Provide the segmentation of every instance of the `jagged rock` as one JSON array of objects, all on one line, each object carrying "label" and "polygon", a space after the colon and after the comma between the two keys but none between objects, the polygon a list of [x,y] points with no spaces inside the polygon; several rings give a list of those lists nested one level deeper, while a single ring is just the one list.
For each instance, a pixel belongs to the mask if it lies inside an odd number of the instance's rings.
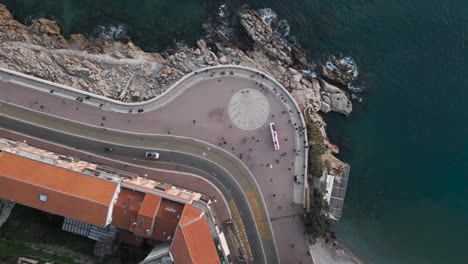
[{"label": "jagged rock", "polygon": [[293,68],[290,68],[288,69],[289,71],[292,75],[296,75],[299,74],[298,71]]},{"label": "jagged rock", "polygon": [[91,45],[91,42],[82,34],[72,34],[71,36],[70,34],[69,44],[70,48],[81,50],[84,50]]},{"label": "jagged rock", "polygon": [[331,107],[332,111],[333,111],[347,115],[351,114],[352,108],[352,107],[351,103],[348,98],[344,93],[336,93],[331,95]]},{"label": "jagged rock", "polygon": [[240,22],[250,39],[252,39],[256,45],[254,47],[255,49],[259,49],[263,50],[270,56],[283,62],[288,65],[293,65],[293,59],[290,51],[288,47],[279,40],[273,33],[271,26],[265,23],[261,18],[258,12],[254,10],[246,9],[239,13]]},{"label": "jagged rock", "polygon": [[324,101],[323,102],[322,100],[321,105],[320,111],[324,113],[327,113],[331,111],[331,106],[327,103]]},{"label": "jagged rock", "polygon": [[321,93],[322,101],[329,105],[331,104],[331,100],[329,96],[330,94],[325,93]]},{"label": "jagged rock", "polygon": [[34,21],[30,27],[32,30],[50,35],[60,35],[60,28],[55,21],[49,20],[44,18],[40,18],[35,20]]},{"label": "jagged rock", "polygon": [[282,66],[278,66],[278,68],[277,68],[280,74],[284,74],[286,72],[286,68],[285,68]]},{"label": "jagged rock", "polygon": [[210,50],[205,57],[205,62],[209,65],[213,65],[217,64],[218,60],[217,56],[212,52]]},{"label": "jagged rock", "polygon": [[333,144],[328,141],[326,141],[326,145],[331,152],[335,154],[339,154],[339,149],[337,145]]},{"label": "jagged rock", "polygon": [[219,59],[219,63],[222,64],[227,64],[228,62],[227,58],[225,56],[221,56]]},{"label": "jagged rock", "polygon": [[244,28],[249,36],[253,41],[257,43],[262,44],[270,43],[273,38],[273,33],[272,28],[265,23],[261,18],[258,12],[254,10],[249,9],[242,11],[239,15],[241,24]]},{"label": "jagged rock", "polygon": [[5,5],[1,4],[0,5],[0,20],[4,21],[8,21],[13,20],[13,16],[10,11],[9,11]]},{"label": "jagged rock", "polygon": [[[322,89],[321,93],[322,101],[329,105],[332,111],[344,114],[345,115],[349,115],[352,111],[352,104],[345,92],[341,90],[337,87],[330,84],[323,80],[320,80],[320,85]],[[324,112],[328,109],[324,106]]]},{"label": "jagged rock", "polygon": [[308,65],[307,64],[307,59],[305,53],[296,47],[293,47],[291,50],[293,57],[295,61],[296,62],[302,66]]},{"label": "jagged rock", "polygon": [[32,33],[34,33],[30,35],[30,41],[35,44],[51,48],[67,48],[68,44],[62,35],[60,35],[60,28],[55,21],[50,20],[42,18],[39,19],[35,19],[33,23],[29,28]]},{"label": "jagged rock", "polygon": [[294,81],[295,82],[299,83],[301,81],[302,77],[302,75],[300,74],[295,74],[297,75],[293,75],[292,78]]},{"label": "jagged rock", "polygon": [[298,104],[302,111],[303,111],[308,108],[309,109],[314,112],[318,112],[321,108],[321,103],[322,105],[320,94],[320,85],[317,80],[313,79],[310,85],[310,86],[307,87],[303,89],[296,89],[292,90],[291,94],[294,98]]},{"label": "jagged rock", "polygon": [[346,86],[354,81],[358,76],[358,71],[357,67],[355,63],[351,57],[341,57],[337,58],[334,56],[330,56],[329,61],[324,65],[320,65],[318,68],[320,74],[325,78],[329,80]]},{"label": "jagged rock", "polygon": [[203,51],[206,50],[207,50],[207,44],[205,40],[201,39],[197,41],[197,45],[199,49]]},{"label": "jagged rock", "polygon": [[13,15],[11,13],[4,4],[0,4],[0,43],[6,41],[18,41],[20,42],[28,40],[28,31],[27,33],[28,28],[24,25],[13,19]]},{"label": "jagged rock", "polygon": [[331,94],[334,93],[338,93],[342,91],[337,87],[330,84],[322,80],[320,83],[321,83],[321,87],[325,93]]},{"label": "jagged rock", "polygon": [[181,51],[182,52],[177,52],[176,55],[178,58],[183,60],[187,58],[187,56],[185,52]]}]

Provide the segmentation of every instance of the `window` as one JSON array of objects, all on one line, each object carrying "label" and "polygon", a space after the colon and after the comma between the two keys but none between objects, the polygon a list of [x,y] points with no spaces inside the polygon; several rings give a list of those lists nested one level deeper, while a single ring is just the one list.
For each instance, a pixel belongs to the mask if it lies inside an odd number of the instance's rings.
[{"label": "window", "polygon": [[39,197],[39,200],[43,202],[47,202],[48,197],[46,196],[48,195],[44,195],[42,193]]}]

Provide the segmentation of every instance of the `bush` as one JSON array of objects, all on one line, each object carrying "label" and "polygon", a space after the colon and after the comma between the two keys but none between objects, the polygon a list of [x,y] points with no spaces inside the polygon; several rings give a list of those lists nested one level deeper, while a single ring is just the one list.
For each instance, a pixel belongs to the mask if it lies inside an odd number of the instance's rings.
[{"label": "bush", "polygon": [[310,174],[315,177],[321,177],[322,175],[323,170],[324,166],[323,162],[320,158],[319,156],[311,155],[309,155],[309,161],[308,165]]},{"label": "bush", "polygon": [[326,215],[326,211],[328,211],[328,206],[323,199],[323,195],[320,193],[318,189],[314,188],[311,192],[310,195],[311,213],[306,214],[305,221],[305,227],[311,243],[315,243],[317,238],[327,235],[330,231],[330,221]]},{"label": "bush", "polygon": [[324,140],[320,131],[319,124],[316,122],[312,122],[308,124],[307,128],[308,134],[308,138],[309,140],[312,144],[309,152],[312,152],[312,154],[319,156],[324,154],[326,150],[326,146],[325,145]]},{"label": "bush", "polygon": [[308,139],[312,144],[309,149],[309,159],[308,164],[310,175],[317,177],[321,177],[324,166],[324,162],[322,161],[321,156],[325,153],[326,149],[325,145],[324,140],[320,131],[319,124],[316,122],[311,122],[308,126]]}]

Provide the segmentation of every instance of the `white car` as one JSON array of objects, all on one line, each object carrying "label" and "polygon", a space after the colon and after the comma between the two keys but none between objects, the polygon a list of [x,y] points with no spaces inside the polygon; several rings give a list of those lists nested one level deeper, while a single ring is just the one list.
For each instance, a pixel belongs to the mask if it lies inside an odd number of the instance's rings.
[{"label": "white car", "polygon": [[146,152],[145,155],[146,158],[149,159],[155,160],[159,159],[159,153],[157,152]]}]

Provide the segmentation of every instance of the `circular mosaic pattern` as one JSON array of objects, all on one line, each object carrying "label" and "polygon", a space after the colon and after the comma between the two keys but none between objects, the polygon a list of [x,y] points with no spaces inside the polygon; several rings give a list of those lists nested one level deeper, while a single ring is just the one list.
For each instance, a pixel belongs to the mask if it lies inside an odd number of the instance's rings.
[{"label": "circular mosaic pattern", "polygon": [[228,114],[231,121],[234,125],[241,129],[246,130],[253,130],[258,128],[263,125],[266,121],[268,117],[269,113],[269,104],[267,98],[260,92],[256,90],[252,89],[242,89],[234,94],[231,98],[229,102],[228,109]]}]

